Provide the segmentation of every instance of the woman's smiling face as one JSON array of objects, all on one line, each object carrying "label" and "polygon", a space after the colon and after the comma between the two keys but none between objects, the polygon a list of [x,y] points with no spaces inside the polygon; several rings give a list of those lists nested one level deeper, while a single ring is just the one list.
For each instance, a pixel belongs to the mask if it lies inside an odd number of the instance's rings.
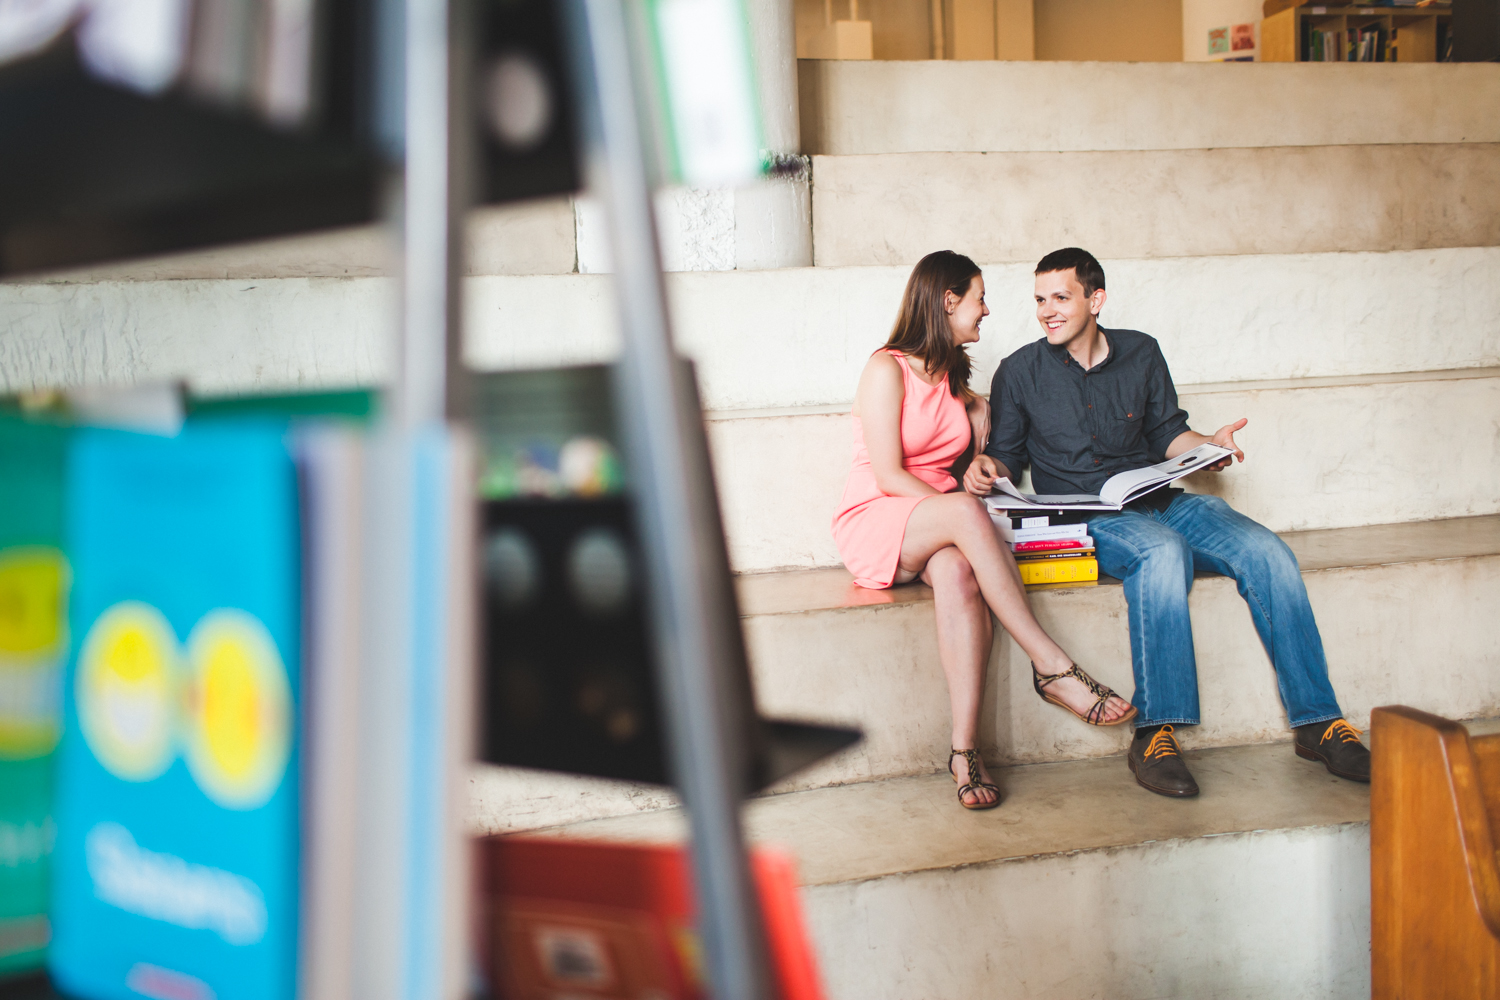
[{"label": "woman's smiling face", "polygon": [[982,275],[975,275],[971,280],[967,291],[962,299],[950,291],[944,293],[944,305],[956,344],[961,345],[977,342],[980,338],[979,328],[981,321],[991,313],[984,301],[985,289]]}]

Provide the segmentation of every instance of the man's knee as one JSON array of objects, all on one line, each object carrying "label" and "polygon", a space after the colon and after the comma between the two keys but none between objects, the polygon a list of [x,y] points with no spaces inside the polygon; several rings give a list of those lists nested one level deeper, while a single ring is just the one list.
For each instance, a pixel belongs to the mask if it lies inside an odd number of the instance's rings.
[{"label": "man's knee", "polygon": [[1280,582],[1301,582],[1301,571],[1295,555],[1284,541],[1268,528],[1253,522],[1253,529],[1246,532],[1242,542],[1242,550],[1249,565],[1245,568]]},{"label": "man's knee", "polygon": [[1150,538],[1138,542],[1134,572],[1142,594],[1154,603],[1185,601],[1192,587],[1194,570],[1191,546],[1176,532],[1164,530],[1154,533]]},{"label": "man's knee", "polygon": [[1139,553],[1142,571],[1153,574],[1180,574],[1184,571],[1191,572],[1193,557],[1191,546],[1180,534],[1172,531],[1163,531],[1154,535],[1140,546]]}]

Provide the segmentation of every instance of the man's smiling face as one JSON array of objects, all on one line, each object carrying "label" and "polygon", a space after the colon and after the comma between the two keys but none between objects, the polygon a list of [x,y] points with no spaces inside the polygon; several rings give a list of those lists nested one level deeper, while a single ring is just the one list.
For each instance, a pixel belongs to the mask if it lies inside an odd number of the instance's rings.
[{"label": "man's smiling face", "polygon": [[1070,343],[1087,329],[1103,304],[1104,290],[1099,288],[1092,296],[1086,295],[1074,269],[1041,273],[1035,276],[1035,298],[1037,306],[1037,316],[1050,345],[1064,345]]}]

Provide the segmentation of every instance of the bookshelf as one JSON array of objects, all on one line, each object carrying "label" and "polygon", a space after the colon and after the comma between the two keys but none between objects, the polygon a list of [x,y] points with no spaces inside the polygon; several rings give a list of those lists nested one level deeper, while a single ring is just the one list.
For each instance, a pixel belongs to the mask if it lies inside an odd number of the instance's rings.
[{"label": "bookshelf", "polygon": [[[1373,61],[1438,62],[1447,42],[1451,7],[1378,7],[1303,5],[1285,9],[1265,18],[1261,24],[1261,60],[1280,62],[1313,61]],[[1367,37],[1363,59],[1359,58],[1361,37]]]}]

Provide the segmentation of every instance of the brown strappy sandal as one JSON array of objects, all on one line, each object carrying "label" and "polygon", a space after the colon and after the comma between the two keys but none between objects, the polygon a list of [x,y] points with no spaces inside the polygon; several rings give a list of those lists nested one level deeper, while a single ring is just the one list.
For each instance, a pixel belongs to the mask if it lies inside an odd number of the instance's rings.
[{"label": "brown strappy sandal", "polygon": [[[983,810],[993,808],[1000,804],[1001,796],[997,784],[983,781],[979,768],[979,756],[976,749],[951,749],[948,761],[948,771],[955,781],[960,781],[952,772],[951,762],[955,756],[965,757],[968,769],[968,783],[961,784],[957,793],[961,806],[969,810]],[[977,801],[972,804],[964,800],[965,792],[987,789],[995,793],[995,800],[990,802]]]},{"label": "brown strappy sandal", "polygon": [[[1132,704],[1127,713],[1112,721],[1102,721],[1109,698],[1117,695],[1112,689],[1098,682],[1085,672],[1075,663],[1066,671],[1046,676],[1038,672],[1033,661],[1032,665],[1034,689],[1046,701],[1061,708],[1090,725],[1099,726],[1114,726],[1133,720],[1139,712]],[[1044,688],[1063,677],[1075,677],[1087,686],[1098,699],[1086,713],[1080,714],[1061,700],[1048,694]]]}]

